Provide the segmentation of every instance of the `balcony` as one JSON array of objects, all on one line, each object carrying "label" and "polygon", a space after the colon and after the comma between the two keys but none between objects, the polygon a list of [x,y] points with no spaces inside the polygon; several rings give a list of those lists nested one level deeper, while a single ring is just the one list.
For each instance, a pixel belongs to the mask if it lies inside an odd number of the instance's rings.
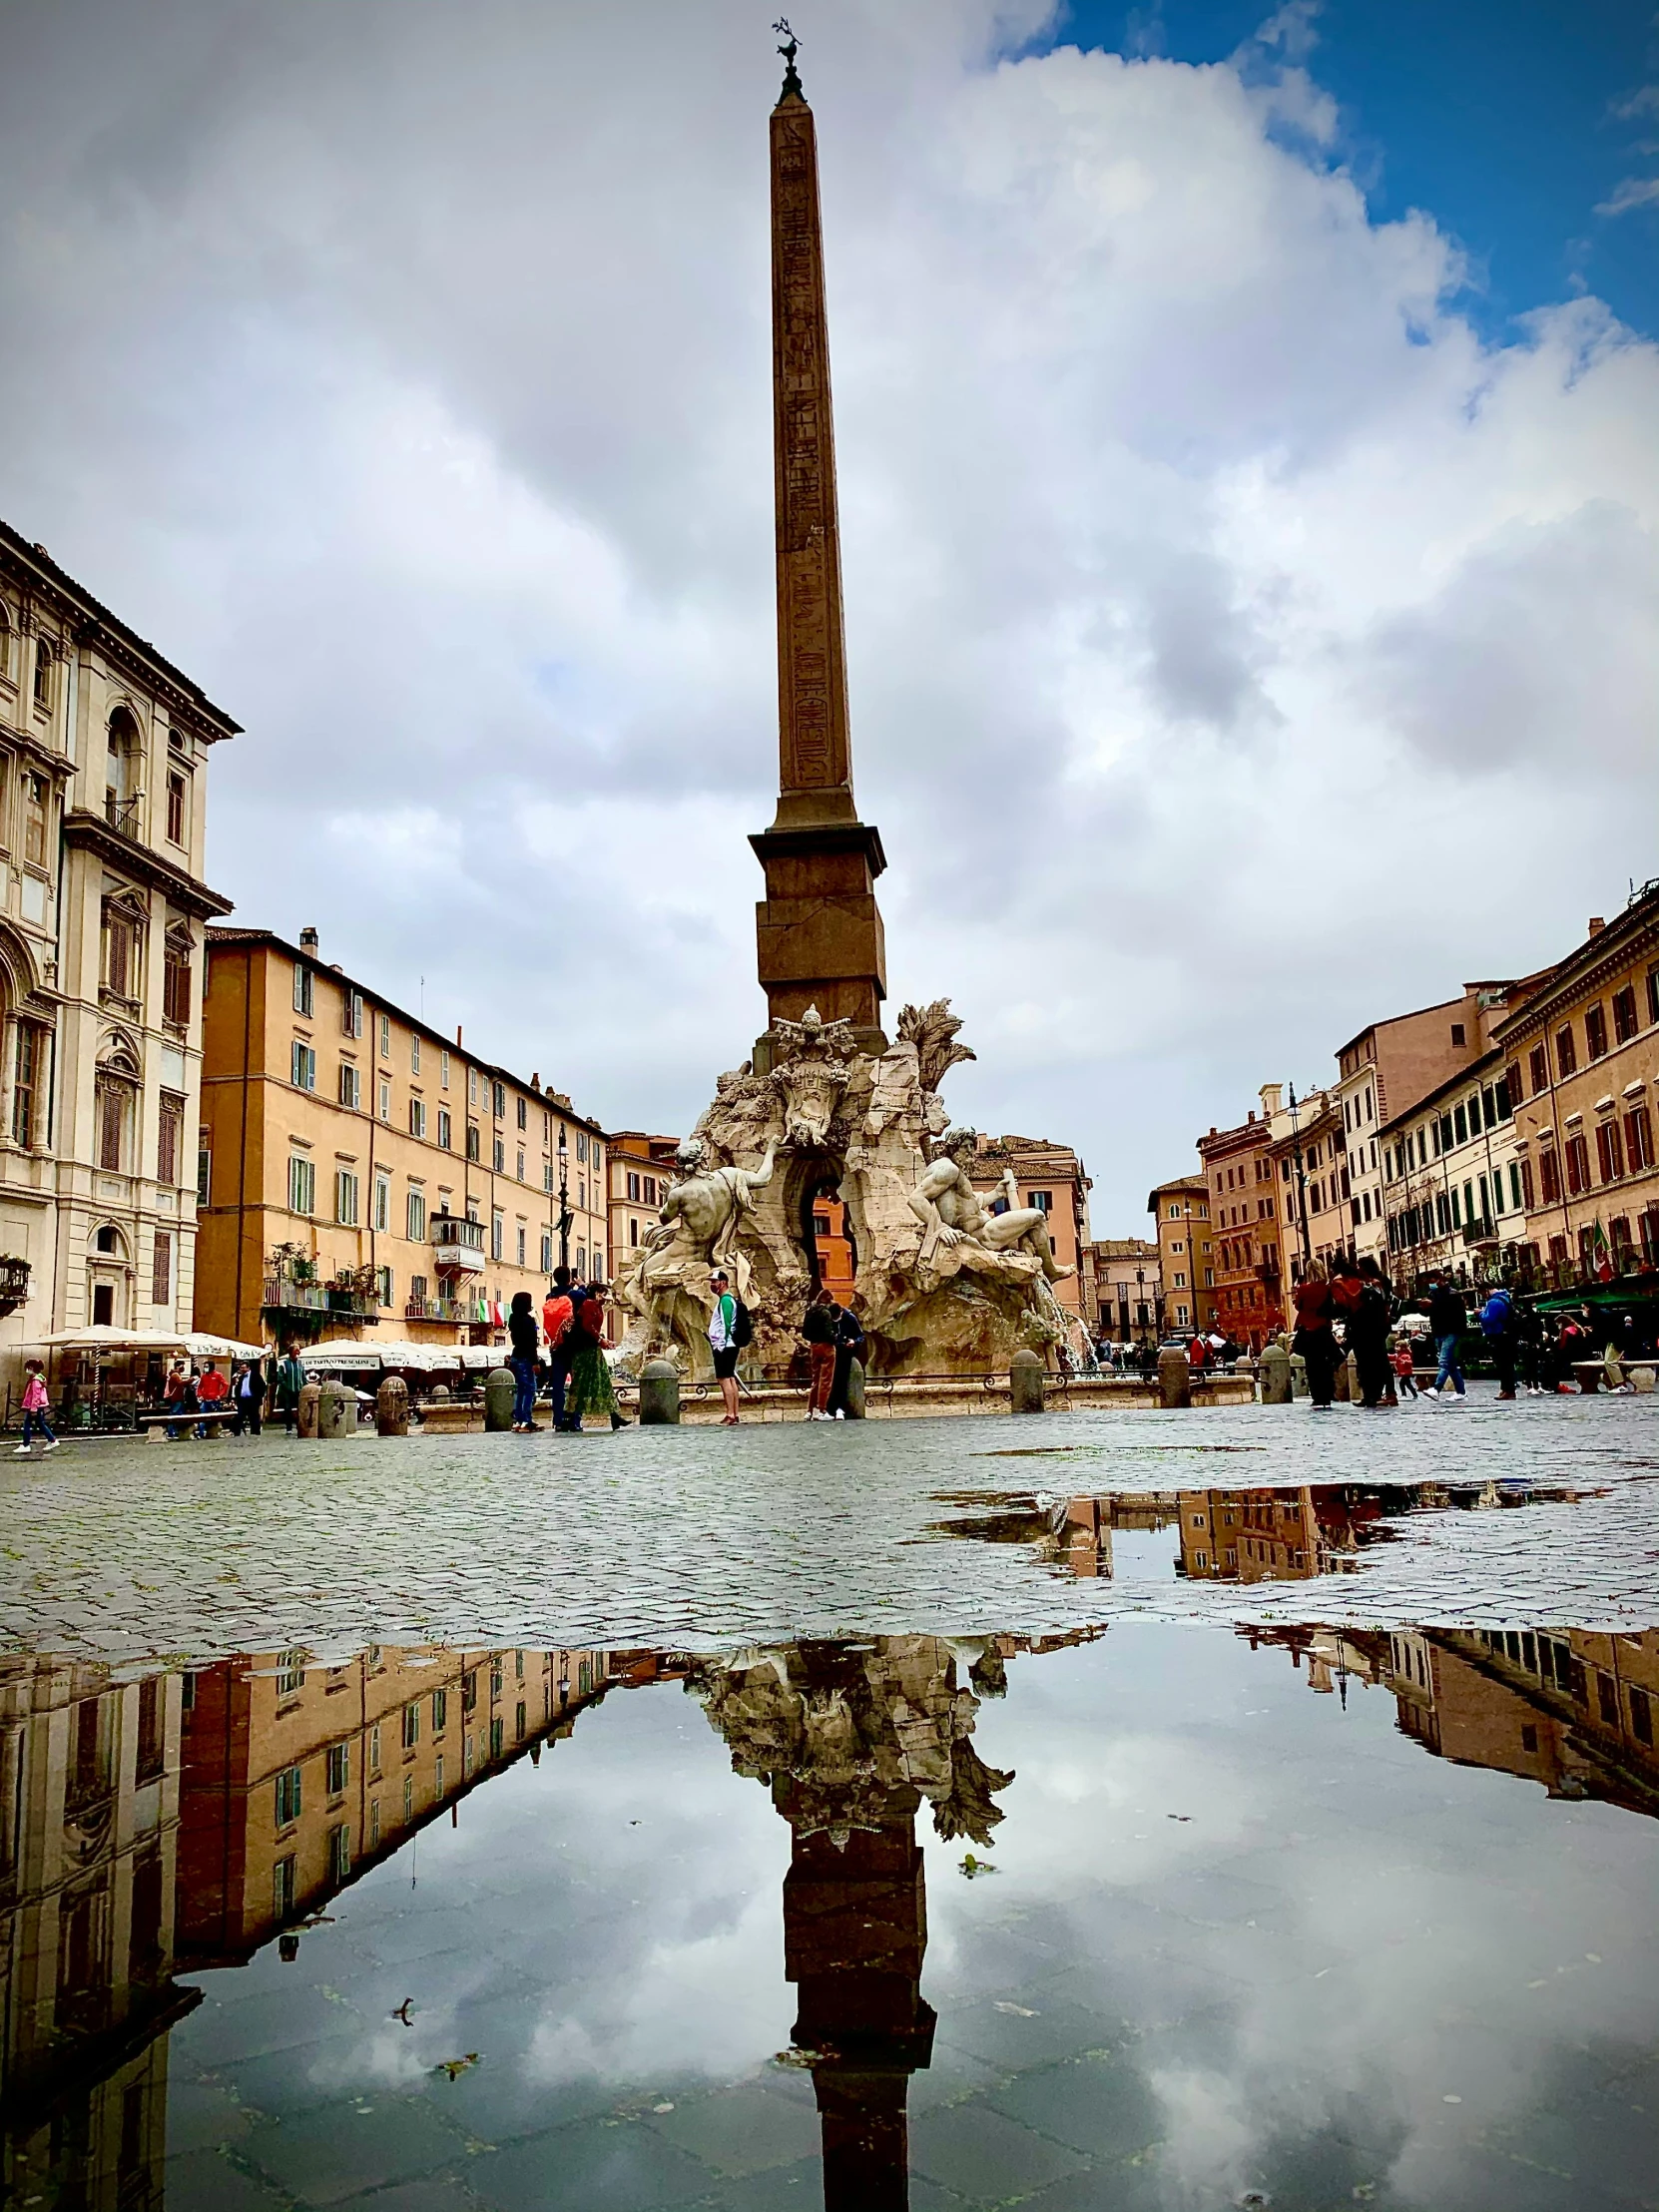
[{"label": "balcony", "polygon": [[123,836],[135,842],[141,841],[140,815],[140,799],[124,799],[113,789],[106,788],[104,818],[107,825]]},{"label": "balcony", "polygon": [[1465,1249],[1495,1244],[1499,1241],[1494,1224],[1488,1218],[1464,1223],[1461,1232],[1461,1241]]},{"label": "balcony", "polygon": [[404,1320],[464,1324],[475,1320],[476,1314],[471,1302],[443,1297],[430,1297],[423,1299],[412,1299],[406,1302],[404,1309]]},{"label": "balcony", "polygon": [[485,1264],[485,1228],[481,1222],[440,1213],[430,1220],[435,1266],[440,1269],[482,1271]]},{"label": "balcony", "polygon": [[265,1311],[281,1314],[311,1313],[375,1322],[380,1318],[379,1300],[372,1295],[316,1283],[296,1283],[281,1277],[265,1279],[262,1306]]}]

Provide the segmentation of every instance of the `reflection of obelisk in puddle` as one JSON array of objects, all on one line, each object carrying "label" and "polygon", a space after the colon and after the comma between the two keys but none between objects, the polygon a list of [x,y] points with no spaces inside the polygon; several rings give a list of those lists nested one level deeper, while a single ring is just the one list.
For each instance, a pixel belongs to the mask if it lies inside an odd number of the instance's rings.
[{"label": "reflection of obelisk in puddle", "polygon": [[750,839],[765,869],[767,897],[758,906],[758,977],[768,996],[769,1019],[797,1020],[814,1003],[825,1020],[849,1019],[865,1050],[885,1050],[879,1014],[885,993],[884,939],[873,886],[885,863],[878,831],[858,819],[852,788],[834,453],[815,122],[796,72],[791,38],[784,88],[771,120],[775,438],[781,792],[774,825]]},{"label": "reflection of obelisk in puddle", "polygon": [[[991,1794],[1013,1778],[983,1765],[970,1740],[979,1695],[1000,1687],[1001,1659],[993,1649],[907,1635],[851,1646],[813,1643],[745,1654],[695,1674],[694,1686],[730,1747],[736,1771],[767,1782],[792,1831],[792,1864],[784,1886],[786,1974],[800,1992],[794,2041],[813,2071],[821,2118],[826,2212],[903,2212],[908,2203],[907,2098],[909,2074],[930,2062],[934,2015],[919,1991],[926,1933],[923,1862],[913,1823],[925,1799],[939,1835],[985,1843],[1001,1815]],[[957,1684],[957,1660],[972,1660],[974,1688]]]}]

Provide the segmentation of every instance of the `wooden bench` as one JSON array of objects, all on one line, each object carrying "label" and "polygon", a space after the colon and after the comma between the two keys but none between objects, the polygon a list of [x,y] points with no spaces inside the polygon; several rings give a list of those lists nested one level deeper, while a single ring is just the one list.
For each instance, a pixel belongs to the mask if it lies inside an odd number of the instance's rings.
[{"label": "wooden bench", "polygon": [[149,1440],[184,1440],[184,1438],[170,1439],[166,1436],[166,1427],[176,1425],[183,1429],[193,1429],[198,1423],[214,1428],[231,1422],[239,1417],[235,1409],[228,1406],[194,1412],[166,1411],[139,1414],[137,1423],[138,1427],[151,1431]]}]

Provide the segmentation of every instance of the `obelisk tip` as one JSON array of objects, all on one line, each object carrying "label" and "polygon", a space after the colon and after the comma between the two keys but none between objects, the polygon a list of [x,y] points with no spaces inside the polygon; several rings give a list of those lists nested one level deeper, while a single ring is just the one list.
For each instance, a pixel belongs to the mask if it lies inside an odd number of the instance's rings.
[{"label": "obelisk tip", "polygon": [[787,18],[781,18],[773,26],[775,32],[781,35],[785,43],[779,46],[778,51],[786,61],[786,71],[778,105],[793,100],[805,101],[804,89],[796,67],[798,43]]}]

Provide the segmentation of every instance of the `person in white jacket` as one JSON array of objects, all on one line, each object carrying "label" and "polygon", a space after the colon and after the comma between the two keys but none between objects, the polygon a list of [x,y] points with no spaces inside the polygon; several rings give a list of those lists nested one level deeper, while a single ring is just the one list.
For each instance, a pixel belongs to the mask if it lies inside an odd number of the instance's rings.
[{"label": "person in white jacket", "polygon": [[717,1271],[710,1280],[716,1301],[707,1330],[725,1407],[724,1425],[739,1425],[739,1386],[736,1374],[739,1348],[736,1342],[738,1303],[731,1291],[727,1274]]}]

